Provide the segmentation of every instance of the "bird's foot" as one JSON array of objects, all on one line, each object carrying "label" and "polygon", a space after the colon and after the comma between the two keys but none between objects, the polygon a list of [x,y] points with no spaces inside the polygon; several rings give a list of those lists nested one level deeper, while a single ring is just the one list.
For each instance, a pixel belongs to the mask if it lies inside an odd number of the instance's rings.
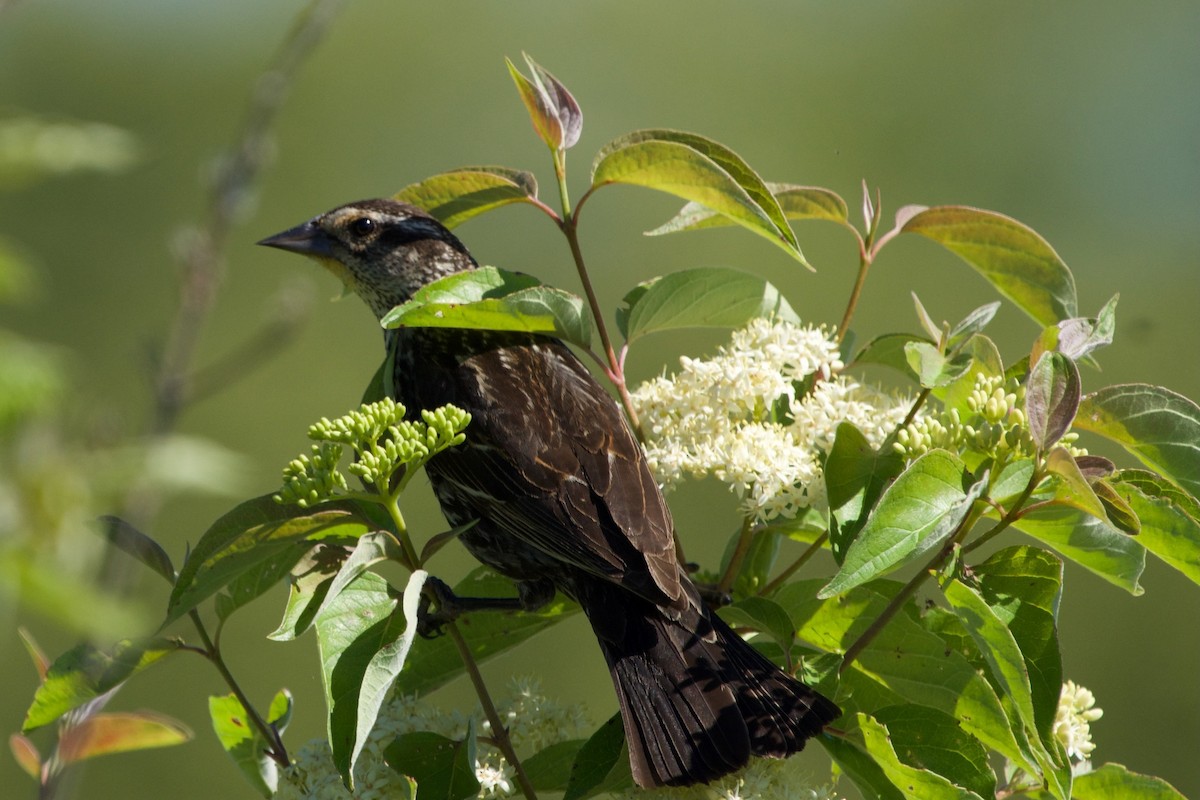
[{"label": "bird's foot", "polygon": [[532,611],[546,604],[554,596],[554,585],[547,581],[518,582],[517,587],[519,596],[514,598],[466,597],[458,596],[445,582],[431,576],[426,579],[418,609],[417,633],[424,638],[433,638],[443,633],[442,628],[467,613],[477,611]]}]

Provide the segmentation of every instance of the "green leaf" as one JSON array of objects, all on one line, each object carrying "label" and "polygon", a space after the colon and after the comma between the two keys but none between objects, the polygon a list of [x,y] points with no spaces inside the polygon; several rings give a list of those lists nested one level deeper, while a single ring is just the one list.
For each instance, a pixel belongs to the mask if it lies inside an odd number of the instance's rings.
[{"label": "green leaf", "polygon": [[[370,659],[363,673],[359,691],[355,740],[350,755],[349,770],[351,774],[374,726],[380,710],[404,664],[413,642],[418,626],[418,609],[422,588],[429,573],[423,570],[416,570],[411,575],[405,589],[401,606],[406,627],[403,633],[392,641],[384,644]],[[470,764],[475,764],[472,757]]]},{"label": "green leaf", "polygon": [[559,289],[543,285],[530,276],[486,266],[444,277],[419,289],[410,300],[394,308],[383,317],[382,324],[389,328],[412,327],[439,327],[531,332],[554,335],[586,349],[590,344],[592,321],[590,312],[581,298]]},{"label": "green leaf", "polygon": [[740,157],[724,146],[699,135],[673,130],[653,129],[634,132],[618,138],[601,148],[592,165],[592,187],[617,183],[641,186],[662,191],[699,204],[770,240],[810,269],[779,204],[764,182]]},{"label": "green leaf", "polygon": [[968,366],[959,376],[943,387],[936,389],[933,393],[941,402],[946,411],[957,409],[964,419],[974,414],[969,409],[968,400],[975,389],[978,376],[1000,377],[1004,375],[1004,365],[998,348],[990,338],[976,332],[959,345],[955,352],[955,359],[968,359]]},{"label": "green leaf", "polygon": [[[764,529],[754,533],[734,580],[732,591],[733,597],[747,597],[756,595],[766,586],[778,556],[781,540],[776,532]],[[722,574],[727,569],[736,550],[740,537],[735,535],[728,542],[720,567]]]},{"label": "green leaf", "polygon": [[1107,387],[1084,397],[1075,420],[1075,428],[1093,432],[1118,443],[1149,467],[1175,482],[1194,498],[1200,496],[1200,407],[1190,399],[1164,388],[1145,384],[1128,384]]},{"label": "green leaf", "polygon": [[619,712],[603,724],[581,747],[573,765],[563,800],[583,800],[604,792],[616,792],[633,786],[621,716]]},{"label": "green leaf", "polygon": [[361,687],[376,655],[394,642],[403,632],[404,616],[394,613],[400,602],[384,579],[370,572],[363,572],[315,619],[322,677],[329,714],[328,735],[334,763],[344,780],[350,781],[350,765],[358,737]]},{"label": "green leaf", "polygon": [[107,652],[88,644],[80,644],[58,657],[50,666],[44,679],[36,691],[22,727],[24,733],[53,722],[66,713],[114,689],[133,676],[178,650],[181,644],[178,640],[160,638],[121,641]]},{"label": "green leaf", "polygon": [[1159,778],[1136,773],[1119,764],[1108,763],[1092,771],[1079,775],[1074,782],[1072,796],[1073,800],[1127,800],[1132,797],[1141,800],[1185,800],[1184,796],[1167,782]]},{"label": "green leaf", "polygon": [[894,785],[903,789],[906,797],[917,798],[924,800],[982,800],[979,794],[955,785],[945,777],[926,769],[911,766],[903,762],[898,756],[888,729],[870,716],[860,713],[857,718],[866,751],[875,761]]},{"label": "green leaf", "polygon": [[905,374],[914,380],[919,380],[917,374],[909,362],[907,354],[909,343],[921,343],[933,346],[932,342],[927,339],[909,334],[885,334],[869,341],[851,361],[850,366],[857,366],[865,364],[876,364],[892,368]]},{"label": "green leaf", "polygon": [[992,483],[990,494],[991,499],[999,504],[1015,498],[1023,492],[1034,477],[1036,465],[1032,458],[1022,458],[1008,463],[1001,470]]},{"label": "green leaf", "polygon": [[826,460],[824,476],[829,507],[837,524],[830,526],[830,541],[835,559],[842,564],[847,550],[856,539],[885,489],[904,469],[904,459],[888,447],[878,452],[871,446],[865,435],[852,424],[843,422],[836,429],[834,442]]},{"label": "green leaf", "polygon": [[[234,694],[209,697],[209,711],[215,734],[227,754],[231,757],[242,773],[256,790],[265,797],[271,797],[277,789],[278,781],[277,763],[265,754],[271,745],[254,725],[242,704]],[[281,733],[290,719],[293,699],[287,690],[280,690],[272,701],[267,717],[268,724],[276,724]]]},{"label": "green leaf", "polygon": [[353,501],[325,503],[310,509],[276,503],[269,494],[242,503],[213,523],[201,538],[182,567],[170,598],[164,626],[174,621],[245,572],[281,555],[298,542],[337,538],[352,540],[374,528]]},{"label": "green leaf", "polygon": [[124,520],[114,516],[105,515],[98,518],[106,539],[115,546],[135,558],[171,583],[176,581],[175,571],[169,555],[156,541]]},{"label": "green leaf", "polygon": [[979,307],[970,312],[966,317],[950,329],[947,343],[952,346],[981,332],[992,320],[1000,308],[1000,302],[996,301]]},{"label": "green leaf", "polygon": [[[578,610],[578,606],[559,595],[537,611],[508,613],[484,612],[470,615],[459,621],[459,627],[477,662],[481,663],[519,644]],[[458,651],[449,637],[438,637],[433,639],[418,638],[414,643],[398,680],[400,691],[425,695],[463,673],[464,668]],[[511,597],[515,595],[512,581],[480,566],[455,586],[455,593],[463,597]]]},{"label": "green leaf", "polygon": [[1009,630],[1021,651],[1029,680],[1037,735],[1044,742],[1050,739],[1063,680],[1056,616],[1062,591],[1063,564],[1053,553],[1038,547],[1018,546],[999,550],[983,562],[973,567],[973,572],[980,585],[980,592],[990,608]]},{"label": "green leaf", "polygon": [[1107,520],[1108,516],[1104,505],[1080,470],[1074,458],[1064,447],[1056,446],[1051,449],[1046,458],[1046,469],[1057,477],[1056,500],[1102,520]]},{"label": "green leaf", "polygon": [[905,355],[909,366],[916,375],[921,386],[927,388],[945,387],[962,376],[971,368],[971,359],[969,354],[949,354],[941,352],[936,346],[922,341],[910,341],[905,346]]},{"label": "green leaf", "polygon": [[1132,507],[1112,486],[1106,479],[1100,479],[1093,482],[1092,487],[1105,510],[1108,521],[1116,528],[1124,533],[1131,535],[1139,535],[1141,530],[1141,522],[1137,514]]},{"label": "green leaf", "polygon": [[1050,351],[1042,353],[1034,365],[1027,380],[1025,402],[1028,428],[1035,443],[1041,451],[1048,450],[1069,430],[1079,408],[1082,386],[1078,370],[1073,360],[1060,353]]},{"label": "green leaf", "polygon": [[215,607],[220,621],[226,620],[237,610],[268,591],[288,577],[289,573],[311,548],[310,542],[302,541],[270,557],[240,574],[215,597]]},{"label": "green leaf", "polygon": [[750,596],[720,609],[720,616],[732,626],[746,627],[768,634],[780,647],[785,655],[789,654],[795,639],[795,629],[790,617],[784,608],[769,598]]},{"label": "green leaf", "polygon": [[465,741],[455,741],[434,733],[422,731],[402,734],[384,749],[384,759],[396,772],[415,779],[419,800],[460,800],[477,795],[481,788],[474,769],[476,744],[472,723]]},{"label": "green leaf", "polygon": [[963,488],[965,468],[958,456],[943,450],[932,450],[912,462],[884,493],[862,530],[847,551],[840,569],[817,596],[825,599],[881,576],[919,557],[942,543],[966,517],[985,485],[985,481],[978,481],[966,492]]},{"label": "green leaf", "polygon": [[526,79],[506,57],[506,63],[520,95],[529,113],[535,130],[543,141],[553,150],[565,151],[577,143],[582,130],[582,113],[578,104],[563,84],[526,54],[522,54],[533,75],[533,81]]},{"label": "green leaf", "polygon": [[537,185],[535,177],[526,171],[493,166],[468,166],[435,175],[403,188],[392,199],[421,207],[450,230],[473,217],[501,206],[521,202],[530,203],[537,199]]},{"label": "green leaf", "polygon": [[860,744],[849,739],[830,736],[821,736],[816,739],[825,749],[835,763],[851,780],[859,789],[863,797],[879,800],[905,800],[906,796],[894,785],[874,758],[867,754]]},{"label": "green leaf", "polygon": [[[935,708],[957,719],[963,730],[1032,772],[1038,769],[1018,745],[997,694],[972,663],[936,635],[924,629],[912,614],[898,614],[885,626],[842,675],[842,688],[834,699],[849,713],[908,702]],[[815,596],[821,580],[790,582],[772,596],[791,616],[799,638],[829,652],[845,652],[885,610],[889,598],[872,588],[889,588],[889,595],[899,586],[882,580],[823,601]]]},{"label": "green leaf", "polygon": [[684,270],[644,282],[626,295],[616,315],[618,327],[629,343],[647,334],[672,329],[703,327],[738,328],[756,317],[771,317],[799,324],[799,317],[775,287],[760,277],[733,269],[714,267]]},{"label": "green leaf", "polygon": [[341,565],[353,550],[349,547],[323,543],[309,550],[293,568],[289,578],[289,595],[283,618],[278,628],[267,636],[276,641],[289,641],[299,636],[310,627]]},{"label": "green leaf", "polygon": [[1077,302],[1074,278],[1065,264],[1047,242],[1030,228],[1011,218],[994,212],[961,206],[940,206],[925,209],[911,217],[902,227],[902,232],[920,234],[937,242],[964,259],[997,289],[1037,322],[1047,326],[1077,315]]},{"label": "green leaf", "polygon": [[99,713],[88,717],[77,724],[65,727],[60,736],[56,754],[58,762],[65,765],[104,755],[178,745],[191,740],[192,732],[182,723],[167,716],[148,711],[119,713]]},{"label": "green leaf", "polygon": [[565,790],[568,784],[572,767],[582,746],[586,740],[579,739],[565,741],[550,745],[532,756],[522,761],[526,774],[535,790],[542,792],[560,792]]},{"label": "green leaf", "polygon": [[1141,525],[1138,542],[1148,550],[1195,582],[1200,584],[1200,505],[1169,482],[1152,473],[1139,470],[1123,470],[1116,476],[1111,488],[1130,505]]},{"label": "green leaf", "polygon": [[1145,548],[1136,540],[1118,531],[1107,522],[1067,506],[1051,505],[1038,508],[1019,518],[1012,525],[1018,529],[1048,544],[1062,555],[1078,563],[1099,576],[1136,596],[1143,593],[1138,581],[1145,567]]},{"label": "green leaf", "polygon": [[953,718],[938,710],[914,704],[907,704],[880,708],[871,716],[887,729],[895,753],[899,762],[912,768],[923,769],[948,779],[952,783],[984,797],[993,797],[996,789],[996,776],[989,766],[987,751],[978,740],[964,732]]},{"label": "green leaf", "polygon": [[[778,202],[786,218],[794,220],[825,220],[848,226],[848,211],[844,200],[834,192],[819,187],[767,182],[767,186]],[[696,202],[689,202],[673,218],[657,228],[645,233],[652,236],[678,232],[733,225],[733,221]]]}]

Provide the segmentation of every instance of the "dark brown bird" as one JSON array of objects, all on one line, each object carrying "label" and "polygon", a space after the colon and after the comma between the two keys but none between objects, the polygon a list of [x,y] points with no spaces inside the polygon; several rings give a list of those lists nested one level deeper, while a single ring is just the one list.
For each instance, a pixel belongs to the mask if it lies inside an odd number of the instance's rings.
[{"label": "dark brown bird", "polygon": [[[750,755],[782,757],[792,754],[841,713],[833,703],[783,672],[710,613],[675,556],[672,517],[621,410],[568,348],[552,337],[519,333],[431,328],[389,330],[396,339],[395,398],[413,412],[451,403],[472,413],[464,444],[437,455],[425,468],[446,517],[453,526],[479,520],[460,540],[479,560],[518,582],[520,595],[530,606],[560,590],[578,602],[591,623],[612,674],[622,714],[634,779],[643,787],[708,782],[746,765]],[[436,220],[418,208],[389,200],[368,200],[339,207],[259,243],[312,256],[361,296],[379,318],[433,279],[477,267],[464,245]]]}]

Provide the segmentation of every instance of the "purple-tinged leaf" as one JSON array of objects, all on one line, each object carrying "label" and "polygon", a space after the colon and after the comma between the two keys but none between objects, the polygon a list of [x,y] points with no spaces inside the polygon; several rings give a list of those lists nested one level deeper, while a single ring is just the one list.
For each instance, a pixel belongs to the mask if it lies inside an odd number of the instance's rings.
[{"label": "purple-tinged leaf", "polygon": [[1035,444],[1043,451],[1049,450],[1070,428],[1079,408],[1081,393],[1081,382],[1077,367],[1072,359],[1058,352],[1044,352],[1030,372],[1027,384],[1025,401],[1028,426]]},{"label": "purple-tinged leaf", "polygon": [[533,74],[532,80],[526,77],[506,58],[506,63],[520,95],[529,113],[535,130],[541,139],[553,150],[564,151],[577,143],[582,127],[582,113],[576,101],[564,85],[525,54],[525,59]]},{"label": "purple-tinged leaf", "polygon": [[1096,455],[1081,455],[1075,457],[1076,464],[1083,476],[1090,481],[1107,477],[1116,471],[1116,466],[1111,460],[1105,457]]}]

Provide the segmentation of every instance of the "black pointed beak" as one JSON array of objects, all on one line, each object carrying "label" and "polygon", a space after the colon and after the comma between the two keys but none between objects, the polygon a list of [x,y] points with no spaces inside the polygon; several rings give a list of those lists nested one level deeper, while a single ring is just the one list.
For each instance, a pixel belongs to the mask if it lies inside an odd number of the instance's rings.
[{"label": "black pointed beak", "polygon": [[313,219],[302,224],[261,240],[256,244],[276,248],[295,253],[323,258],[329,258],[333,257],[330,237]]}]

